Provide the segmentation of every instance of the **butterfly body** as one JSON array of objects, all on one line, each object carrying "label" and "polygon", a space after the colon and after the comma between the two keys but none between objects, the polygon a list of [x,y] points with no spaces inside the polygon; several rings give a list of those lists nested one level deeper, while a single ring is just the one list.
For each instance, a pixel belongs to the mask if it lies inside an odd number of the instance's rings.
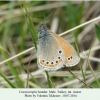
[{"label": "butterfly body", "polygon": [[55,70],[60,69],[64,65],[68,66],[72,66],[76,65],[79,61],[79,57],[77,56],[76,52],[73,47],[62,38],[60,37],[56,34],[47,29],[47,28],[43,23],[40,27],[40,29],[38,33],[38,43],[37,58],[37,62],[39,67],[45,70]]}]

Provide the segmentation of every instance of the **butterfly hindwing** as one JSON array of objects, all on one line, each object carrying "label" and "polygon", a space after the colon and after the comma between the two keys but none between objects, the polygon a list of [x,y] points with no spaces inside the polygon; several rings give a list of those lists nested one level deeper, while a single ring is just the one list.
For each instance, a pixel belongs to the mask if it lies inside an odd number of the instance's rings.
[{"label": "butterfly hindwing", "polygon": [[62,67],[63,67],[64,59],[65,59],[64,56],[64,52],[56,38],[51,34],[49,38],[48,38],[44,41],[39,41],[38,46],[38,54],[37,52],[38,56],[37,54],[38,60],[38,65],[39,67],[44,69],[47,70],[56,70]]}]

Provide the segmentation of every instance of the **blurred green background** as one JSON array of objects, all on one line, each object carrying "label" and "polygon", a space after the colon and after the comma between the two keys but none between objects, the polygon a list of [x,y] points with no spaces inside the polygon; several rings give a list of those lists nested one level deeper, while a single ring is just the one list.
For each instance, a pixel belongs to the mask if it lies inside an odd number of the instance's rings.
[{"label": "blurred green background", "polygon": [[[88,21],[99,16],[100,14],[100,1],[69,1],[71,2],[65,1],[28,1],[24,2],[12,1],[13,2],[7,1],[0,1],[0,62],[1,62],[22,52],[34,46],[34,41],[31,40],[38,38],[34,36],[38,31],[40,24],[45,23],[49,29],[58,34],[60,34],[68,30]],[[48,81],[46,77],[46,73],[42,70],[38,68],[37,64],[36,51],[37,50],[33,49],[28,52],[23,54],[18,57],[17,57],[12,60],[0,65],[0,88],[25,88],[28,80],[29,84],[29,88],[49,88],[48,85]],[[81,58],[81,64],[79,64],[74,67],[70,68],[73,73],[82,80],[86,82],[85,83],[89,84],[94,88],[99,88],[100,86],[100,78],[99,80],[100,74],[99,72],[100,68],[100,50],[98,49],[93,52],[88,53],[92,58],[88,61],[85,56],[85,59],[82,55]],[[71,32],[64,35],[62,37],[70,43],[77,49],[75,45],[76,41],[77,45],[80,55],[83,51],[90,50],[90,49],[100,45],[98,40],[95,34],[97,29],[98,31],[97,35],[100,31],[100,28],[96,29],[95,26],[96,23],[99,27],[100,22],[100,18],[99,20],[84,26]],[[49,72],[49,76],[52,81],[53,87],[56,88],[86,88],[86,86],[81,82],[75,78],[68,72],[66,68],[63,68],[59,70],[54,72]],[[29,78],[27,81],[27,72],[26,67],[32,75],[31,77],[31,74]],[[28,12],[26,12],[25,8],[26,8]],[[33,35],[33,39],[32,38],[32,33]],[[31,20],[28,19],[30,18]]]}]

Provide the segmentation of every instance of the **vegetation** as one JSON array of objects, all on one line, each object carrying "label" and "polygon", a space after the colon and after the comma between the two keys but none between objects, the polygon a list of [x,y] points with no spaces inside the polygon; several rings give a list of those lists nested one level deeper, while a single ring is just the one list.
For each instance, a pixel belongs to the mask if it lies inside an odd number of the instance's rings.
[{"label": "vegetation", "polygon": [[[100,1],[65,1],[28,1],[24,2],[20,1],[12,1],[14,2],[6,1],[0,1],[0,88],[28,88],[26,87],[33,88],[99,88],[100,86],[100,41],[100,16],[99,18],[100,12]],[[48,28],[61,36],[75,47],[81,59],[80,63],[74,67],[68,68],[65,67],[58,70],[54,72],[50,72],[44,71],[38,68],[37,63],[36,53],[37,47],[37,32],[39,27],[41,23],[46,23]]]}]

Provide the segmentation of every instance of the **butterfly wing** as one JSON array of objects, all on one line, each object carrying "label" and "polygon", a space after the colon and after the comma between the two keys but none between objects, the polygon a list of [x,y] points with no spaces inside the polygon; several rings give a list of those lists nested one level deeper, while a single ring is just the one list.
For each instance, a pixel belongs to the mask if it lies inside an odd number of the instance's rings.
[{"label": "butterfly wing", "polygon": [[63,50],[64,50],[65,55],[65,59],[64,64],[69,67],[72,66],[73,66],[79,63],[80,59],[77,54],[73,47],[66,41],[62,38],[56,34],[54,34],[54,35],[58,41],[60,45],[61,45]]},{"label": "butterfly wing", "polygon": [[50,36],[45,37],[45,39],[40,39],[38,42],[37,58],[37,62],[39,67],[45,70],[56,70],[61,68],[62,66],[63,68],[64,60],[65,60],[64,55],[65,55],[63,50],[58,41],[54,35],[50,33]]}]

